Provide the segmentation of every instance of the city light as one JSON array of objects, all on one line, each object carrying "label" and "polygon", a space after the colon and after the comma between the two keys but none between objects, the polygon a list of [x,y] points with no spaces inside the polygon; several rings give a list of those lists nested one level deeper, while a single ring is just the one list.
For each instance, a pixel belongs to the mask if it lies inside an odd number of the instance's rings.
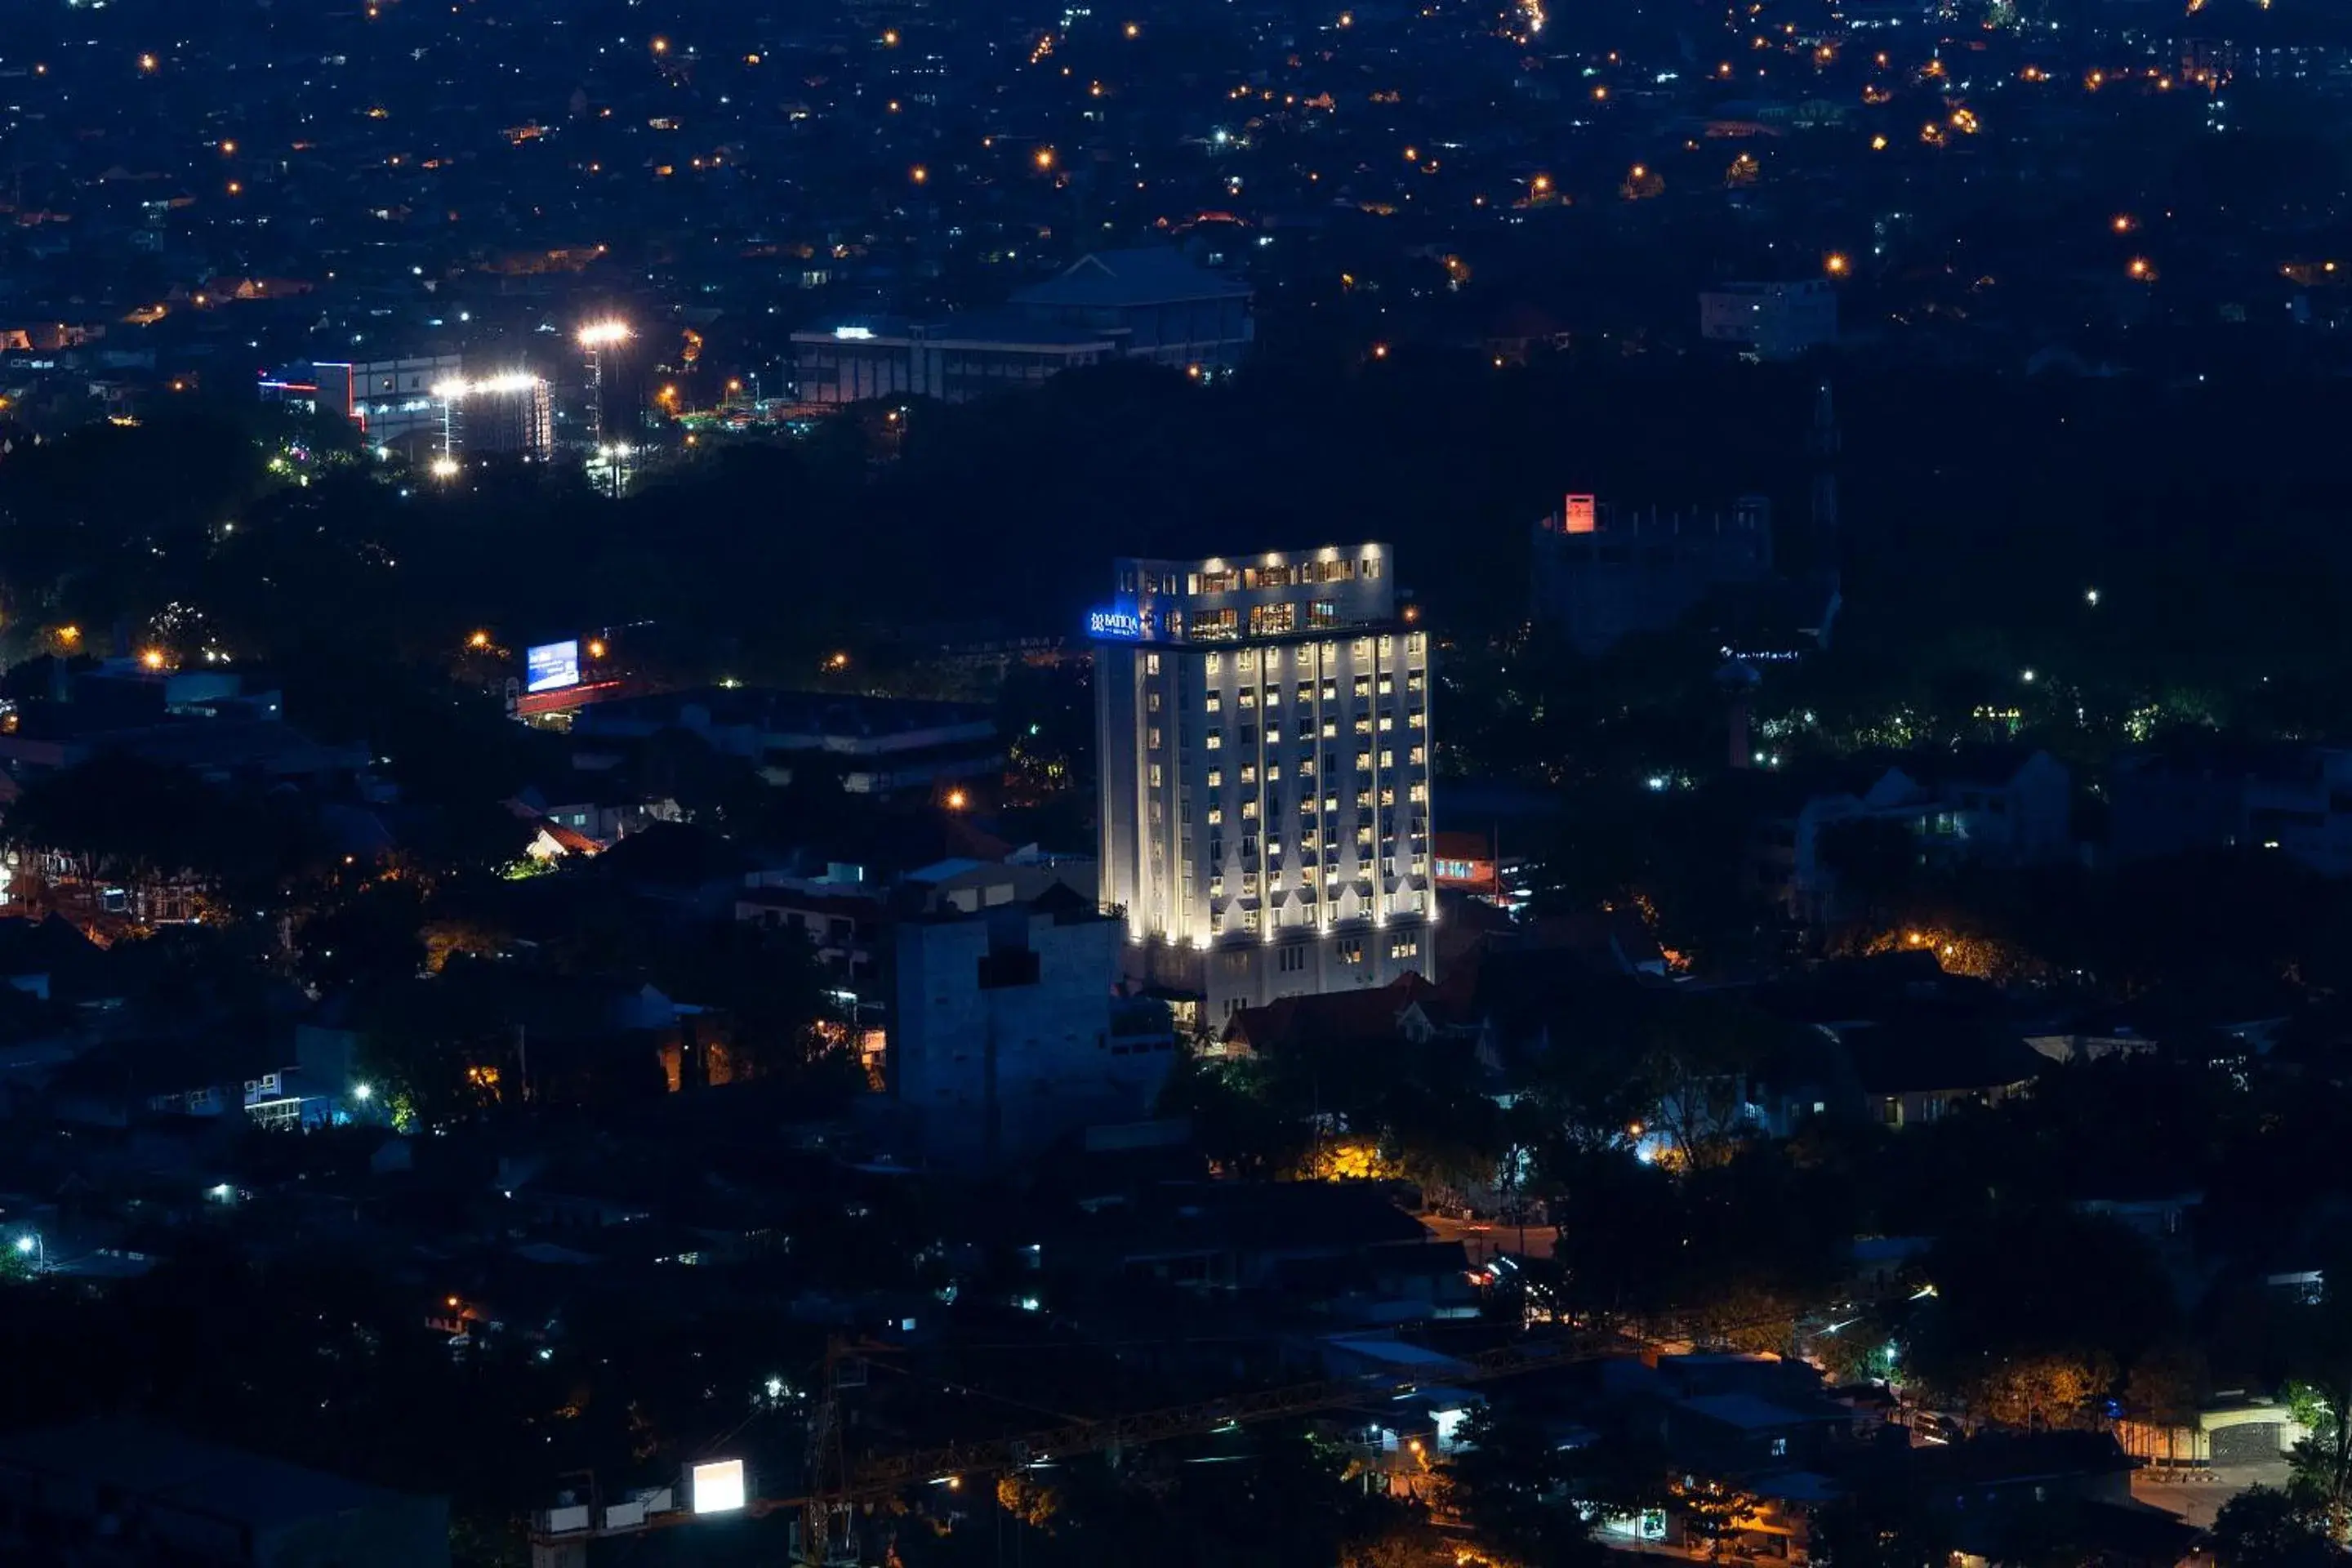
[{"label": "city light", "polygon": [[966,808],[969,799],[967,792],[960,787],[950,790],[945,797],[945,804],[950,811],[961,811]]},{"label": "city light", "polygon": [[603,658],[606,653],[606,644],[601,639],[591,638],[585,647],[588,655],[591,658]]},{"label": "city light", "polygon": [[2127,268],[2128,276],[2137,281],[2152,281],[2157,276],[2156,268],[2151,262],[2145,258],[2134,258],[2129,263]]},{"label": "city light", "polygon": [[2100,591],[2095,586],[2085,590],[2084,596],[2085,604],[2095,608],[2101,602]]},{"label": "city light", "polygon": [[467,646],[477,650],[488,648],[491,644],[491,635],[488,630],[477,629],[468,636]]},{"label": "city light", "polygon": [[445,480],[452,479],[459,474],[462,466],[453,456],[444,455],[433,459],[430,465],[430,472],[434,478]]},{"label": "city light", "polygon": [[372,1100],[373,1091],[371,1085],[363,1082],[352,1086],[352,1097],[357,1102],[365,1103]]},{"label": "city light", "polygon": [[167,661],[165,653],[161,648],[151,647],[142,651],[140,658],[141,664],[149,670],[160,670],[163,668]]},{"label": "city light", "polygon": [[1034,163],[1040,171],[1049,171],[1055,166],[1055,155],[1052,148],[1039,148],[1034,155]]},{"label": "city light", "polygon": [[1843,252],[1832,252],[1825,257],[1823,265],[1826,272],[1832,277],[1844,277],[1851,271],[1851,259]]},{"label": "city light", "polygon": [[446,402],[453,402],[477,395],[512,395],[530,391],[540,385],[540,379],[530,373],[518,371],[471,381],[453,379],[436,384],[431,389],[432,396]]},{"label": "city light", "polygon": [[2118,214],[2111,221],[2111,228],[2116,235],[2126,235],[2135,231],[2138,226],[2138,220],[2130,214]]},{"label": "city light", "polygon": [[917,184],[922,184],[928,183],[929,175],[927,166],[916,165],[909,172],[910,180]]},{"label": "city light", "polygon": [[581,347],[592,350],[613,346],[627,340],[632,334],[628,324],[617,320],[607,320],[588,324],[580,329],[576,340]]}]

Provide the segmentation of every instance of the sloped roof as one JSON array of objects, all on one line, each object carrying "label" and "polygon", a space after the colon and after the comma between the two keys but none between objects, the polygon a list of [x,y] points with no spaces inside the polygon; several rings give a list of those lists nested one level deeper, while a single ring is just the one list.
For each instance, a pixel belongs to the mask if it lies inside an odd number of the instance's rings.
[{"label": "sloped roof", "polygon": [[1247,284],[1199,267],[1172,247],[1155,246],[1094,253],[1084,258],[1055,279],[1025,287],[1013,295],[1014,304],[1058,307],[1118,307],[1182,300],[1244,298],[1252,292]]},{"label": "sloped roof", "polygon": [[1404,1012],[1418,1004],[1427,1013],[1442,1007],[1437,987],[1416,973],[1407,973],[1387,986],[1281,998],[1264,1006],[1242,1009],[1228,1025],[1223,1038],[1261,1051],[1308,1038],[1346,1039],[1395,1035]]}]

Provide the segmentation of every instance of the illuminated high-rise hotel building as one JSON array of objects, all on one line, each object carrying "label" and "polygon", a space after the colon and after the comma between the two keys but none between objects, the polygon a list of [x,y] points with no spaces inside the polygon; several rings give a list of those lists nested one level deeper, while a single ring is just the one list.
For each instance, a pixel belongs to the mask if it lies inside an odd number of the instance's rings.
[{"label": "illuminated high-rise hotel building", "polygon": [[1200,999],[1210,1030],[1238,1010],[1281,997],[1385,984],[1410,971],[1434,979],[1432,949],[1430,664],[1425,634],[1398,616],[1390,551],[1373,544],[1192,562],[1121,560],[1114,603],[1089,615],[1097,689],[1102,900],[1124,910],[1132,976]]}]

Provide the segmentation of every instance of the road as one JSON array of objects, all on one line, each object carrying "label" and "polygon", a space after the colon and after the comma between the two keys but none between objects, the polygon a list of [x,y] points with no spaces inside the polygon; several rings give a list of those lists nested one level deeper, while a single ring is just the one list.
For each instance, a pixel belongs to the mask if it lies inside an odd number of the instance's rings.
[{"label": "road", "polygon": [[2134,1472],[2131,1490],[2135,1500],[2165,1510],[2198,1528],[2210,1528],[2222,1505],[2252,1485],[2284,1486],[2290,1469],[2285,1459],[2260,1463],[2214,1466],[2203,1470],[2168,1473],[2147,1468]]},{"label": "road", "polygon": [[1555,1227],[1530,1226],[1525,1227],[1498,1222],[1465,1221],[1424,1215],[1421,1221],[1438,1240],[1463,1242],[1471,1266],[1482,1265],[1500,1251],[1538,1258],[1550,1258],[1557,1234]]}]

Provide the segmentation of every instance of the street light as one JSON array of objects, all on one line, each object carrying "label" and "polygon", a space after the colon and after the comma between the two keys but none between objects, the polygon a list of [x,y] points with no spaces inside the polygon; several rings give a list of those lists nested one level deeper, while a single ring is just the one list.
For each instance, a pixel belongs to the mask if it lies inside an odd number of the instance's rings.
[{"label": "street light", "polygon": [[45,1243],[37,1233],[28,1232],[16,1238],[16,1249],[21,1256],[29,1256],[35,1258],[35,1270],[36,1274],[46,1272],[46,1258]]},{"label": "street light", "polygon": [[355,1101],[364,1104],[372,1100],[373,1091],[372,1085],[362,1082],[352,1086],[352,1097]]}]

